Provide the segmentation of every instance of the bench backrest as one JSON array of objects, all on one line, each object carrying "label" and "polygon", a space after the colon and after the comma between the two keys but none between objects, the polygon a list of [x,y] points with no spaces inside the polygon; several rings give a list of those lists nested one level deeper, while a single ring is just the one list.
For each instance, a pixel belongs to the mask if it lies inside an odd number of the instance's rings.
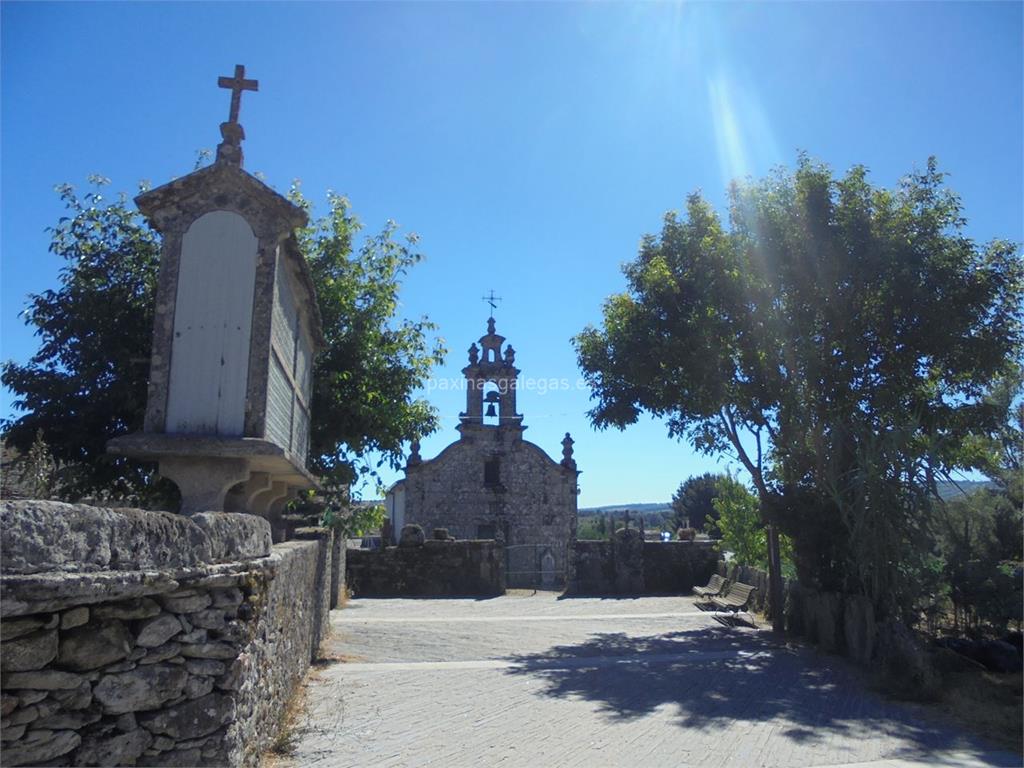
[{"label": "bench backrest", "polygon": [[712,589],[718,591],[720,591],[724,583],[725,579],[721,576],[717,574],[711,575],[711,577],[707,586],[708,589]]},{"label": "bench backrest", "polygon": [[731,600],[735,599],[741,602],[746,602],[756,587],[738,582],[734,582],[729,588],[725,596],[726,598]]}]

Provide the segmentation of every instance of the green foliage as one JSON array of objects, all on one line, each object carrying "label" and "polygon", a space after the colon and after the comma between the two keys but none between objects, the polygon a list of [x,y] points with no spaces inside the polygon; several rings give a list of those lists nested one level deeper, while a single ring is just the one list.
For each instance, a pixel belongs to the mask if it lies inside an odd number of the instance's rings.
[{"label": "green foliage", "polygon": [[1024,507],[1024,369],[1017,365],[996,381],[987,397],[987,402],[997,413],[1006,413],[1006,418],[1000,421],[990,433],[976,439],[972,445],[980,456],[976,463],[995,483],[1001,495],[1005,497],[1009,504],[1019,510]]},{"label": "green foliage", "polygon": [[994,381],[1011,370],[1020,352],[1024,278],[1017,246],[1001,239],[979,247],[965,233],[962,206],[931,159],[925,172],[910,174],[894,191],[872,187],[862,166],[836,179],[828,168],[802,157],[795,172],[778,171],[768,179],[731,186],[729,229],[699,194],[689,197],[685,215],[667,214],[660,235],[644,237],[637,259],[625,267],[628,290],[605,301],[602,327],[587,327],[575,340],[580,366],[597,402],[589,414],[595,426],[624,428],[646,412],[666,419],[671,436],[688,440],[705,453],[731,452],[746,469],[761,501],[762,514],[792,536],[800,579],[814,588],[868,593],[883,614],[910,606],[928,556],[923,538],[935,485],[957,468],[978,466],[982,457],[971,449],[971,439],[993,435],[1005,420],[1005,411],[991,396]]},{"label": "green foliage", "polygon": [[734,562],[738,564],[767,568],[767,542],[765,528],[760,516],[758,498],[739,482],[726,476],[718,484],[718,491],[712,503],[718,518],[718,523],[722,536],[720,544],[721,549],[732,553]]},{"label": "green foliage", "polygon": [[122,194],[107,202],[101,193],[107,179],[90,177],[94,189],[80,197],[69,184],[56,189],[67,210],[51,233],[50,252],[63,259],[58,288],[31,296],[23,316],[41,340],[39,349],[26,365],[4,362],[0,379],[16,396],[15,404],[25,415],[4,423],[5,441],[25,453],[40,435],[57,462],[66,467],[59,488],[51,489],[64,498],[125,498],[148,504],[174,500],[174,487],[156,480],[152,466],[106,455],[105,443],[114,436],[141,429],[143,421],[153,320],[153,302],[159,257],[159,240]]},{"label": "green foliage", "polygon": [[603,514],[594,516],[581,517],[578,519],[577,534],[577,539],[582,540],[600,540],[606,538],[606,523]]},{"label": "green foliage", "polygon": [[702,531],[716,538],[721,534],[717,524],[717,514],[712,503],[718,494],[720,480],[727,479],[725,475],[707,473],[692,477],[682,483],[673,496],[671,504],[673,512],[671,531],[683,527],[688,522],[689,526]]},{"label": "green foliage", "polygon": [[[41,339],[39,351],[25,365],[4,362],[1,381],[16,395],[15,404],[24,414],[3,424],[5,441],[26,452],[40,432],[62,469],[59,496],[70,500],[85,496],[118,498],[141,504],[174,508],[177,493],[171,484],[157,479],[152,466],[107,455],[104,446],[110,438],[143,428],[160,242],[124,195],[105,202],[98,187],[107,180],[91,178],[97,188],[80,198],[68,184],[57,189],[69,212],[52,231],[51,252],[65,260],[58,287],[30,297],[25,319]],[[371,475],[385,462],[398,466],[403,440],[435,430],[437,418],[430,406],[412,395],[444,353],[441,341],[429,339],[434,327],[424,318],[416,322],[398,319],[401,278],[422,257],[414,251],[415,235],[399,241],[394,222],[357,246],[355,240],[361,228],[344,198],[329,194],[329,212],[300,233],[300,242],[312,273],[327,342],[315,366],[310,466],[332,486],[345,486],[356,476]],[[364,458],[373,451],[381,458],[374,467]],[[293,198],[309,210],[309,204],[294,190]]]},{"label": "green foliage", "polygon": [[53,497],[56,486],[58,467],[49,448],[45,442],[40,431],[24,458],[22,480],[24,487],[31,492],[32,498],[41,499],[49,499]]},{"label": "green foliage", "polygon": [[[767,533],[759,507],[758,497],[739,481],[727,475],[718,477],[717,485],[718,491],[713,501],[716,519],[721,535],[718,550],[731,552],[735,563],[768,570]],[[787,578],[796,578],[792,537],[779,534],[782,577]]]},{"label": "green foliage", "polygon": [[323,526],[335,529],[336,534],[346,537],[360,537],[375,531],[379,531],[386,517],[386,508],[380,504],[366,504],[358,503],[347,505],[330,503],[325,506],[321,522]]},{"label": "green foliage", "polygon": [[[415,249],[418,239],[412,234],[397,240],[397,225],[390,220],[382,231],[356,248],[354,242],[362,227],[345,198],[332,193],[328,195],[329,212],[299,233],[299,243],[312,272],[328,347],[318,355],[314,372],[310,468],[333,484],[346,485],[360,475],[372,475],[385,463],[398,470],[403,464],[402,445],[411,438],[426,436],[437,429],[436,411],[424,400],[413,398],[415,391],[424,385],[434,365],[442,364],[445,352],[442,339],[429,337],[437,328],[425,317],[415,321],[397,319],[401,282],[408,271],[423,258]],[[290,195],[292,201],[310,210],[310,205],[295,186]],[[380,457],[374,466],[362,459],[372,452]]]},{"label": "green foliage", "polygon": [[1024,513],[1003,492],[984,490],[941,506],[937,515],[937,537],[942,566],[941,580],[946,585],[956,628],[1004,631],[1009,621],[1021,622],[1024,599],[1019,569],[1024,559]]}]

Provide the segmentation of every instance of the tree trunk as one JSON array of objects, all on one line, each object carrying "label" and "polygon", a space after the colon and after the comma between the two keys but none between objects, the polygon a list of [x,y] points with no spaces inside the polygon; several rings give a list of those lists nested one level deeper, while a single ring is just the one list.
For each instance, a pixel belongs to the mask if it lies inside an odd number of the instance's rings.
[{"label": "tree trunk", "polygon": [[778,531],[775,525],[767,525],[767,533],[769,576],[769,600],[772,611],[772,631],[781,634],[784,630],[784,614],[780,548]]}]

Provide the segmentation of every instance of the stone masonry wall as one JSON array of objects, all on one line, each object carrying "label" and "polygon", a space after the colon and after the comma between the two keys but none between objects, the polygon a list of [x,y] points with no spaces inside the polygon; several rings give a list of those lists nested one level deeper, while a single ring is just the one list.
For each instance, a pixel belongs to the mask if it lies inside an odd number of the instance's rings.
[{"label": "stone masonry wall", "polygon": [[694,586],[706,584],[715,570],[718,556],[711,542],[683,541],[653,542],[645,541],[643,547],[644,564],[643,569],[646,591],[653,594],[664,593],[688,593]]},{"label": "stone masonry wall", "polygon": [[346,593],[346,571],[347,541],[342,532],[336,530],[333,539],[331,567],[330,603],[330,609],[337,608],[344,604]]},{"label": "stone masonry wall", "polygon": [[695,584],[705,584],[715,570],[717,557],[710,542],[657,542],[643,541],[636,529],[620,529],[608,540],[582,540],[574,542],[570,552],[568,593],[582,595],[688,593]]},{"label": "stone masonry wall", "polygon": [[226,737],[233,764],[257,765],[261,754],[269,747],[281,723],[282,713],[297,685],[303,677],[327,633],[329,624],[329,562],[325,562],[324,552],[330,555],[330,536],[305,541],[292,541],[274,545],[272,557],[278,559],[275,577],[259,592],[260,608],[250,640],[240,651],[240,679],[234,704],[234,716]]},{"label": "stone masonry wall", "polygon": [[326,628],[326,608],[329,604],[331,533],[309,531],[311,539],[271,546],[267,521],[248,515],[210,514],[188,517],[137,510],[110,510],[51,502],[8,502],[0,505],[3,574],[0,578],[0,613],[3,765],[146,765],[155,766],[254,765],[277,731],[284,706],[307,667]]},{"label": "stone masonry wall", "polygon": [[[865,666],[872,660],[876,648],[878,631],[873,606],[864,595],[848,595],[817,591],[803,587],[794,579],[783,579],[784,627],[788,634],[804,637],[828,652],[842,654]],[[733,582],[749,584],[756,588],[751,600],[751,609],[772,616],[768,572],[749,566],[728,565],[721,561],[717,567],[718,573]]]},{"label": "stone masonry wall", "polygon": [[457,596],[491,596],[503,594],[505,590],[505,568],[503,547],[490,540],[427,540],[421,544],[393,546],[378,550],[349,549],[346,555],[346,581],[351,592],[358,597]]}]

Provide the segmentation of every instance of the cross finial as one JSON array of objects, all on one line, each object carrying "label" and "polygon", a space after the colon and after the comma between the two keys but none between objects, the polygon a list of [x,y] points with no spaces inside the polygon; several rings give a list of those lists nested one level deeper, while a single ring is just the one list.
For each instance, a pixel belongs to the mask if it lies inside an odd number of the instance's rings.
[{"label": "cross finial", "polygon": [[494,311],[497,307],[497,302],[502,301],[501,297],[495,296],[493,289],[490,289],[489,295],[482,297],[482,301],[486,302],[490,308],[490,318],[493,318]]},{"label": "cross finial", "polygon": [[223,76],[218,78],[218,86],[232,91],[228,123],[237,123],[239,114],[241,93],[246,90],[258,91],[258,80],[245,79],[245,66],[238,63],[235,67],[234,78]]}]

